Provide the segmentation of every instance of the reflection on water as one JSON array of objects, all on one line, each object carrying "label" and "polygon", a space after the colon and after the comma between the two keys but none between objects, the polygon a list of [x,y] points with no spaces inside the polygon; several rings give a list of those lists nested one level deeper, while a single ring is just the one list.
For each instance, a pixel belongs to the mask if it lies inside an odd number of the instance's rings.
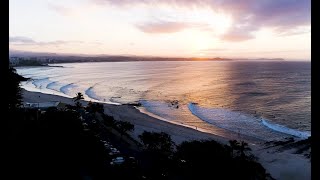
[{"label": "reflection on water", "polygon": [[[79,92],[85,93],[85,99],[107,102],[114,102],[123,103],[143,101],[147,110],[168,120],[214,131],[218,131],[216,127],[205,122],[192,114],[188,108],[189,103],[194,102],[204,108],[221,108],[237,112],[242,112],[254,117],[267,119],[271,122],[284,125],[290,128],[306,131],[310,131],[311,108],[310,77],[310,62],[248,62],[243,61],[235,62],[218,61],[220,62],[120,62],[98,63],[84,63],[62,64],[65,68],[42,67],[38,68],[24,68],[18,69],[18,73],[34,79],[33,83],[25,83],[24,88],[50,93],[63,94],[70,97]],[[177,100],[179,108],[170,107],[170,102]]]}]

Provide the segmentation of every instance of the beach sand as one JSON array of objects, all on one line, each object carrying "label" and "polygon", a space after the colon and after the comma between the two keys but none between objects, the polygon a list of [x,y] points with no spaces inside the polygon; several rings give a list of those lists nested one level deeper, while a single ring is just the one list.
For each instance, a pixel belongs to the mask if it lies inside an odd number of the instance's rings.
[{"label": "beach sand", "polygon": [[[179,144],[184,141],[211,139],[223,143],[228,143],[228,138],[208,133],[198,131],[194,129],[174,124],[161,120],[155,118],[141,112],[131,105],[118,105],[104,104],[105,113],[110,116],[114,116],[115,120],[129,121],[135,125],[135,129],[130,135],[135,139],[139,141],[138,137],[143,131],[164,132],[170,135],[173,141],[177,144]],[[300,154],[295,154],[290,151],[283,151],[279,152],[272,148],[268,148],[262,143],[258,144],[250,144],[253,153],[271,176],[276,179],[301,180],[311,179],[311,163],[309,159]],[[39,102],[58,101],[65,103],[72,104],[74,103],[72,99],[55,95],[44,94],[37,92],[33,92],[22,90],[23,94],[23,101],[33,103]],[[87,105],[87,101],[82,101],[83,105]]]}]

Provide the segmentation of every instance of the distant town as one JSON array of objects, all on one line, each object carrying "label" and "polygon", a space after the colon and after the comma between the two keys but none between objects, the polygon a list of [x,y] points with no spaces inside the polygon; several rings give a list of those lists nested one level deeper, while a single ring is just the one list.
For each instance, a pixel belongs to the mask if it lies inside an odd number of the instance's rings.
[{"label": "distant town", "polygon": [[94,56],[72,55],[61,55],[53,53],[30,53],[9,53],[9,59],[10,65],[15,66],[47,66],[48,64],[63,63],[68,63],[91,62],[118,62],[141,61],[221,61],[244,60],[285,60],[281,58],[268,58],[248,59],[244,58],[240,59],[239,58],[235,59],[228,58],[214,57],[211,58],[207,57],[192,57],[188,58],[180,57],[155,57],[141,56],[119,55],[104,55]]}]

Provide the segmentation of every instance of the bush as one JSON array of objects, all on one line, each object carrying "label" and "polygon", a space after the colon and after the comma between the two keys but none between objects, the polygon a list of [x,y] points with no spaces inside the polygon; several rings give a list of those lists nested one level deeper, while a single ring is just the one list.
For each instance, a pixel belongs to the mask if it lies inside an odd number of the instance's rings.
[{"label": "bush", "polygon": [[177,147],[177,152],[175,153],[175,157],[178,164],[176,172],[180,172],[188,179],[211,177],[219,179],[265,179],[267,176],[264,168],[258,163],[253,160],[251,156],[250,157],[243,153],[239,156],[233,156],[231,152],[232,148],[227,145],[223,145],[215,141],[211,140],[212,141],[206,140],[208,141],[198,141],[184,142]]}]

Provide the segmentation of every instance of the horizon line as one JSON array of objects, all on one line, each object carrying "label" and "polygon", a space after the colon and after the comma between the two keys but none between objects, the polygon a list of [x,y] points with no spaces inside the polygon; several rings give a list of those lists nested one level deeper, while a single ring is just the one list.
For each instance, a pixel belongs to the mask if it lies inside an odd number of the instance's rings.
[{"label": "horizon line", "polygon": [[[9,50],[9,58],[12,57],[23,57],[21,56],[33,57],[54,56],[67,56],[90,57],[101,57],[105,56],[116,57],[122,56],[127,57],[131,57],[152,58],[166,58],[179,59],[177,58],[186,59],[218,59],[216,58],[234,60],[238,59],[240,60],[244,59],[245,60],[252,60],[267,59],[265,60],[277,59],[285,61],[291,61],[289,60],[298,61],[311,61],[311,59],[300,59],[302,58],[296,59],[290,58],[276,57],[272,57],[268,58],[264,57],[243,57],[213,56],[169,56],[149,55],[144,55],[124,54],[90,54],[70,53],[45,52],[27,51],[17,50]],[[21,53],[20,56],[16,54]],[[23,55],[23,53],[27,54]],[[16,55],[11,55],[14,54]]]}]

